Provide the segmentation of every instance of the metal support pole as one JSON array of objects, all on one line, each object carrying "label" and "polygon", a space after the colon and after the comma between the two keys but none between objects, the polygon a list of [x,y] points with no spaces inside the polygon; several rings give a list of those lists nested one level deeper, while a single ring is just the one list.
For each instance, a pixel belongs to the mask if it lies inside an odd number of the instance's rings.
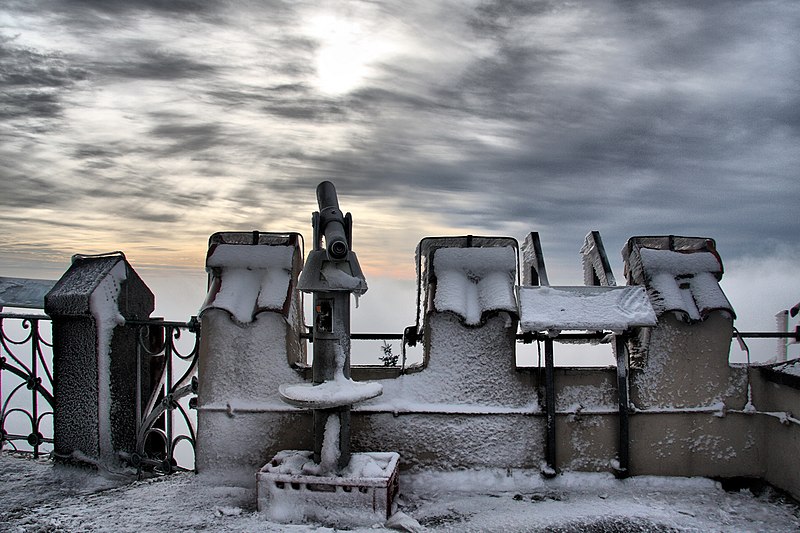
[{"label": "metal support pole", "polygon": [[619,427],[618,460],[619,464],[614,475],[619,478],[625,478],[629,476],[629,443],[630,439],[629,428],[629,405],[628,393],[629,389],[628,374],[628,353],[624,337],[620,335],[615,335],[615,351],[617,366],[617,376],[619,411]]},{"label": "metal support pole", "polygon": [[[334,381],[338,365],[342,365],[342,372],[345,378],[350,378],[350,344],[349,340],[350,322],[350,292],[328,292],[326,293],[314,293],[314,331],[312,371],[312,380],[315,385],[330,381]],[[321,460],[326,426],[329,416],[337,416],[339,420],[339,468],[345,468],[350,462],[350,405],[329,409],[314,409],[314,459],[318,464]],[[342,361],[337,361],[337,356],[341,352]]]},{"label": "metal support pole", "polygon": [[550,337],[544,340],[545,348],[545,393],[546,415],[546,462],[550,470],[545,474],[551,477],[555,475],[556,467],[556,415],[553,348],[554,342]]}]

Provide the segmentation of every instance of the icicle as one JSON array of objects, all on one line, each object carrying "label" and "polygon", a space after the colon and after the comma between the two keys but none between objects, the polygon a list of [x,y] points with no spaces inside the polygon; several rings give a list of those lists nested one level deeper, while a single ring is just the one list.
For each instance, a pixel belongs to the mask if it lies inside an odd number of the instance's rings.
[{"label": "icicle", "polygon": [[747,389],[748,400],[744,408],[744,412],[750,414],[756,413],[757,410],[754,405],[752,401],[752,389],[750,384],[748,382],[748,391]]}]

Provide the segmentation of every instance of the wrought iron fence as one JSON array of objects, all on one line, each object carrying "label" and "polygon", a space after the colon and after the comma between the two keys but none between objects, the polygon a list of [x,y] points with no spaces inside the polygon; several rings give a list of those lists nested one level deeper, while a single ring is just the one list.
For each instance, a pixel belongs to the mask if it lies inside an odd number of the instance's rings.
[{"label": "wrought iron fence", "polygon": [[53,410],[52,341],[48,341],[42,333],[43,324],[48,324],[51,338],[52,325],[49,317],[42,315],[29,315],[0,312],[0,447],[21,451],[31,451],[35,457],[52,450],[53,436]]},{"label": "wrought iron fence", "polygon": [[139,370],[137,378],[137,428],[136,451],[127,458],[138,470],[153,470],[160,473],[168,473],[178,470],[194,470],[196,435],[196,416],[192,411],[196,405],[197,379],[197,360],[201,325],[195,316],[188,322],[172,322],[160,320],[128,321],[129,326],[137,328],[137,363]]}]

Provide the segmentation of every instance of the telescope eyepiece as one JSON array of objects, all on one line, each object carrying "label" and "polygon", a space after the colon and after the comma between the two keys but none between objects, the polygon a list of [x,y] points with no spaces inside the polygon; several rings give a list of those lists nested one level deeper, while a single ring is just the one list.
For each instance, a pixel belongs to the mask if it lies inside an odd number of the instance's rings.
[{"label": "telescope eyepiece", "polygon": [[342,240],[335,240],[329,244],[327,248],[329,256],[334,260],[343,260],[347,257],[348,251],[348,246],[346,242]]}]

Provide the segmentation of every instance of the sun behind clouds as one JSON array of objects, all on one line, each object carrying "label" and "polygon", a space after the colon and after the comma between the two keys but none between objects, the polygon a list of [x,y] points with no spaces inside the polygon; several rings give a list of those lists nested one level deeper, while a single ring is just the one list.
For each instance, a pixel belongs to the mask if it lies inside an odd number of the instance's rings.
[{"label": "sun behind clouds", "polygon": [[318,13],[311,17],[306,29],[309,35],[319,43],[315,58],[316,84],[320,91],[333,96],[345,94],[365,83],[372,73],[371,65],[390,56],[395,47],[382,33],[366,26],[360,22],[349,17],[328,13]]}]

